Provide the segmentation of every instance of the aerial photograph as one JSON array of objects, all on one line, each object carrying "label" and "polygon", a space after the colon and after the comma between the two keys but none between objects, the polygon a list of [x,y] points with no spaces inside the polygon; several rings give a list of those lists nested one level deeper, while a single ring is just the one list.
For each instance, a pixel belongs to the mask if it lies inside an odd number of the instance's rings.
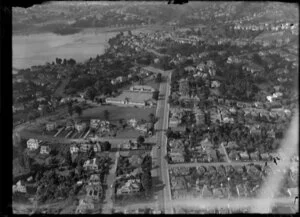
[{"label": "aerial photograph", "polygon": [[172,1],[50,1],[25,8],[13,6],[12,14],[13,150],[12,213],[17,214],[226,214],[247,213],[296,214],[299,210],[299,83],[299,4],[276,1],[192,1],[182,4],[176,4]]}]

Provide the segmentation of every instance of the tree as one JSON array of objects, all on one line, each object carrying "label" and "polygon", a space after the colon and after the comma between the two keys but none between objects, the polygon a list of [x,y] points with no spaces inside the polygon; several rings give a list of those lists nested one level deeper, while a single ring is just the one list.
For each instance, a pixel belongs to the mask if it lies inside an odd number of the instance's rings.
[{"label": "tree", "polygon": [[141,145],[142,144],[143,144],[145,140],[143,136],[139,136],[137,139],[137,143]]},{"label": "tree", "polygon": [[92,87],[91,87],[87,88],[87,89],[85,97],[90,100],[94,100],[95,96],[96,96],[97,92],[96,88]]},{"label": "tree", "polygon": [[151,123],[155,123],[156,119],[155,121],[155,115],[152,113],[149,114],[149,119]]},{"label": "tree", "polygon": [[109,120],[109,116],[110,114],[108,110],[104,110],[104,118],[106,121]]},{"label": "tree", "polygon": [[56,58],[56,64],[60,64],[59,65],[62,63],[62,59],[58,58]]},{"label": "tree", "polygon": [[104,144],[103,142],[101,148],[102,146],[104,151],[108,151],[111,150],[111,144],[107,141],[104,142]]},{"label": "tree", "polygon": [[76,62],[75,60],[71,58],[72,59],[70,59],[67,61],[69,65],[73,66],[77,63]]},{"label": "tree", "polygon": [[157,89],[155,92],[154,90],[152,97],[154,100],[158,100],[159,96],[159,92]]},{"label": "tree", "polygon": [[143,172],[141,178],[141,182],[144,189],[146,193],[147,194],[148,194],[152,187],[152,183],[151,172],[149,171],[147,172]]},{"label": "tree", "polygon": [[162,74],[160,73],[158,73],[155,80],[157,82],[155,83],[160,83],[162,80]]},{"label": "tree", "polygon": [[70,152],[68,152],[70,151],[66,152],[65,157],[65,161],[68,166],[71,166],[72,164],[72,157]]},{"label": "tree", "polygon": [[151,171],[152,167],[152,159],[150,155],[146,155],[143,160],[142,165],[141,163],[141,167],[144,172],[148,172]]},{"label": "tree", "polygon": [[172,137],[173,136],[173,132],[169,127],[166,132],[166,135],[168,139]]},{"label": "tree", "polygon": [[88,158],[91,159],[95,157],[95,153],[93,148],[91,147],[88,152]]},{"label": "tree", "polygon": [[73,114],[73,110],[72,103],[70,102],[67,104],[68,108],[68,113],[71,117]]},{"label": "tree", "polygon": [[83,115],[82,114],[82,108],[80,106],[76,105],[74,108],[74,112],[79,116]]},{"label": "tree", "polygon": [[27,117],[27,119],[28,121],[32,121],[35,117],[34,113],[30,112]]}]

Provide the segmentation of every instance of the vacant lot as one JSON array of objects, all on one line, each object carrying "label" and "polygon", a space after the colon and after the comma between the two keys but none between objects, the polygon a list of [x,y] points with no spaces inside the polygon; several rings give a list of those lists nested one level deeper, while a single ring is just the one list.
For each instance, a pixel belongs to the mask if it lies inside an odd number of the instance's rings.
[{"label": "vacant lot", "polygon": [[85,120],[88,119],[104,119],[104,112],[106,109],[109,113],[109,121],[113,122],[117,122],[121,119],[129,120],[127,119],[135,118],[138,120],[144,119],[147,120],[149,119],[149,114],[151,113],[155,114],[155,108],[143,108],[125,107],[121,107],[110,105],[103,105],[105,106],[91,108],[84,110],[82,115],[80,118]]}]

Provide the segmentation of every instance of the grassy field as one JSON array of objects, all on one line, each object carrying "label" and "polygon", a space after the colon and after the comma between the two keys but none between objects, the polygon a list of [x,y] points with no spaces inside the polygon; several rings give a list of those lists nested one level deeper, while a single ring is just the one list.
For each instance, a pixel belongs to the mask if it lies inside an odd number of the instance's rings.
[{"label": "grassy field", "polygon": [[126,129],[124,130],[118,131],[116,137],[117,138],[136,138],[141,135],[143,136],[145,134],[143,133],[133,129]]},{"label": "grassy field", "polygon": [[149,119],[149,114],[151,113],[155,114],[155,108],[144,108],[124,107],[120,107],[112,105],[103,105],[105,106],[91,108],[84,110],[80,119],[84,120],[91,119],[104,119],[104,112],[105,110],[109,111],[109,121],[114,122],[118,122],[118,120],[123,119],[127,120],[132,118],[136,118],[138,120],[144,119],[147,120]]}]

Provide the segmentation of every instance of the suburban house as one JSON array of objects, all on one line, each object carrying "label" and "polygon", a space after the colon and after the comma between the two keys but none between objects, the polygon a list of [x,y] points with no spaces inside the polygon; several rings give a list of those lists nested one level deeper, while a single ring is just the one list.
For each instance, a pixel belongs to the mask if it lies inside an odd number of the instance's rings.
[{"label": "suburban house", "polygon": [[201,143],[200,143],[204,151],[205,150],[210,149],[214,146],[213,145],[209,140],[207,137],[206,139],[201,141]]},{"label": "suburban house", "polygon": [[94,159],[85,161],[84,166],[83,164],[84,170],[98,170],[98,167],[97,160],[95,157]]},{"label": "suburban house", "polygon": [[86,188],[86,193],[87,191],[86,197],[89,198],[93,199],[94,200],[99,200],[101,198],[102,194],[102,186],[100,185],[87,185]]},{"label": "suburban house", "polygon": [[208,158],[208,162],[214,162],[218,161],[218,156],[217,158],[216,150],[212,149],[208,149],[207,152]]},{"label": "suburban house", "polygon": [[244,161],[249,160],[249,156],[247,152],[245,151],[246,152],[242,152],[238,153],[240,154],[241,161],[242,159]]},{"label": "suburban house", "polygon": [[13,113],[14,113],[18,111],[24,111],[25,109],[24,105],[22,104],[17,104],[12,106],[13,108]]},{"label": "suburban house", "polygon": [[70,146],[70,153],[73,154],[80,152],[79,151],[79,147],[78,149],[77,145],[74,144]]},{"label": "suburban house", "polygon": [[250,156],[251,160],[258,161],[259,161],[259,154],[257,151],[255,152],[250,153]]},{"label": "suburban house", "polygon": [[94,144],[93,148],[94,152],[97,152],[95,153],[100,152],[101,152],[101,145],[99,143],[95,143],[97,144]]},{"label": "suburban house", "polygon": [[51,131],[55,130],[57,126],[56,123],[57,122],[52,122],[54,123],[47,123],[46,125],[46,129],[47,131]]},{"label": "suburban house", "polygon": [[136,193],[140,191],[141,189],[141,184],[140,179],[129,179],[124,185],[117,189],[117,195],[125,194]]},{"label": "suburban house", "polygon": [[235,141],[230,141],[228,142],[226,147],[230,149],[238,148],[239,147]]},{"label": "suburban house", "polygon": [[177,152],[175,153],[170,153],[169,155],[171,159],[172,162],[175,163],[183,163],[184,161],[184,157],[182,153]]},{"label": "suburban house", "polygon": [[91,119],[90,122],[90,128],[95,129],[97,129],[99,126],[101,122],[101,120],[99,119]]},{"label": "suburban house", "polygon": [[91,185],[100,185],[101,184],[99,175],[95,174],[93,174],[90,176],[89,183]]},{"label": "suburban house", "polygon": [[231,160],[239,161],[240,159],[240,157],[238,153],[236,152],[238,151],[232,150],[231,150],[228,155]]},{"label": "suburban house", "polygon": [[79,204],[76,209],[75,214],[86,214],[88,210],[92,210],[94,209],[94,205],[91,200],[87,199],[80,199]]},{"label": "suburban house", "polygon": [[220,87],[220,82],[215,80],[213,82],[212,80],[211,87],[212,88],[216,88]]},{"label": "suburban house", "polygon": [[25,184],[20,180],[15,184],[17,185],[13,185],[13,193],[17,192],[26,193],[27,191]]},{"label": "suburban house", "polygon": [[39,148],[39,141],[36,139],[29,139],[27,142],[27,148],[31,150],[35,150]]},{"label": "suburban house", "polygon": [[261,159],[264,161],[268,161],[270,158],[269,154],[267,153],[264,153],[260,154]]},{"label": "suburban house", "polygon": [[275,138],[275,133],[274,129],[270,129],[272,130],[267,131],[267,136],[271,138]]},{"label": "suburban house", "polygon": [[150,86],[142,85],[134,85],[136,86],[131,86],[130,89],[130,91],[145,92],[153,92],[156,90]]},{"label": "suburban house", "polygon": [[141,124],[136,126],[136,130],[146,133],[147,132],[149,128],[148,124]]},{"label": "suburban house", "polygon": [[81,122],[83,123],[77,123],[75,124],[75,128],[78,132],[82,132],[83,131],[86,129],[87,125],[85,122]]},{"label": "suburban house", "polygon": [[51,150],[49,146],[42,145],[40,148],[40,154],[49,154]]},{"label": "suburban house", "polygon": [[93,145],[85,143],[80,145],[80,150],[81,152],[85,152],[89,151],[92,146]]},{"label": "suburban house", "polygon": [[66,130],[73,130],[74,128],[74,123],[71,121],[67,121],[66,124]]},{"label": "suburban house", "polygon": [[137,121],[134,117],[133,119],[128,120],[128,124],[133,127],[135,128],[137,125]]},{"label": "suburban house", "polygon": [[176,127],[181,123],[181,119],[177,118],[179,117],[172,116],[169,120],[169,126],[172,127]]}]

